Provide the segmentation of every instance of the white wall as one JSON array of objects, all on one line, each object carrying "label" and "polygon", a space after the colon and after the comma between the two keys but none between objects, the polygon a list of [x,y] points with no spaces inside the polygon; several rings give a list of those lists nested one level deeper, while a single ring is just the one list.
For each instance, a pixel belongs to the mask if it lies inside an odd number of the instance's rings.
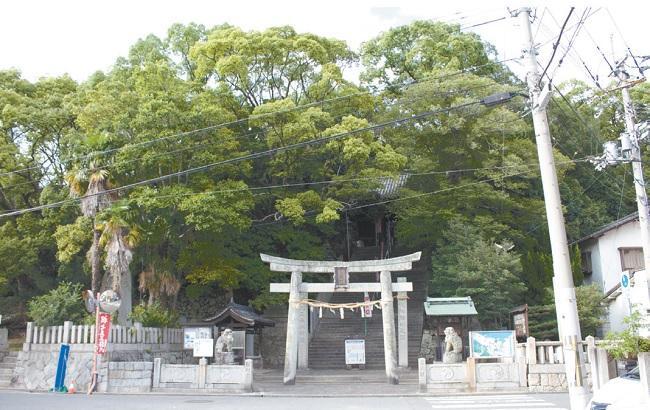
[{"label": "white wall", "polygon": [[[587,284],[596,283],[606,295],[619,283],[622,270],[619,252],[619,248],[626,247],[641,247],[640,228],[638,221],[631,221],[605,233],[600,237],[583,242],[581,246],[582,251],[591,252],[592,274],[585,279]],[[622,294],[609,302],[607,323],[603,326],[603,333],[610,331],[623,331],[626,326],[622,320],[629,315],[629,303]],[[641,271],[636,273],[630,293],[630,303],[643,312],[647,313],[650,308],[650,299],[648,293],[647,281],[645,272]]]}]

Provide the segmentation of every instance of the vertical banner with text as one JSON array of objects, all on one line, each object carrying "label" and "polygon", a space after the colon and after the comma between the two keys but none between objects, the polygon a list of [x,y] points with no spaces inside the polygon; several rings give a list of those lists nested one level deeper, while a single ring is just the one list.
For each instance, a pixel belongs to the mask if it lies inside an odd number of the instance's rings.
[{"label": "vertical banner with text", "polygon": [[102,355],[106,353],[107,349],[111,320],[111,315],[108,313],[100,312],[98,316],[98,322],[96,332],[95,346],[95,350],[96,354]]}]

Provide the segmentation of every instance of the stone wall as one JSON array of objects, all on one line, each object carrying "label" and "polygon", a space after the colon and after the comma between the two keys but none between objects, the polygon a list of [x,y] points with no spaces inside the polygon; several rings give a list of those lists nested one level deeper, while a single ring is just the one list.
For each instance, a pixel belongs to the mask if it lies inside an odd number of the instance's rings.
[{"label": "stone wall", "polygon": [[286,343],[287,321],[287,317],[288,309],[287,305],[276,305],[264,311],[264,317],[275,322],[275,327],[267,327],[262,330],[261,345],[261,354],[263,357],[263,368],[278,369],[284,367],[284,360]]},{"label": "stone wall", "polygon": [[[566,379],[566,372],[564,364],[528,364],[528,374],[527,376],[529,391],[536,392],[560,392],[567,391],[568,387]],[[590,366],[586,365],[585,368],[588,385],[591,385],[591,371]]]},{"label": "stone wall", "polygon": [[419,357],[425,359],[427,363],[431,363],[435,361],[436,357],[436,347],[434,335],[433,331],[428,329],[424,329],[423,331],[420,348],[420,352]]},{"label": "stone wall", "polygon": [[253,388],[253,367],[252,360],[247,359],[244,365],[208,365],[206,360],[201,360],[198,365],[169,364],[163,363],[161,359],[156,359],[153,364],[153,390],[157,392],[230,392],[251,392]]},{"label": "stone wall", "polygon": [[123,393],[135,393],[150,392],[152,384],[153,362],[109,362],[107,367],[99,379],[98,392]]},{"label": "stone wall", "polygon": [[[12,380],[11,387],[30,390],[48,390],[53,387],[60,348],[60,344],[25,344],[24,350],[19,353]],[[182,350],[182,345],[174,344],[109,344],[109,352],[99,359],[99,373],[107,371],[106,362],[129,362],[138,361],[151,362],[156,358],[162,358],[169,363],[194,362],[194,358],[187,357],[192,354]],[[89,385],[92,371],[94,344],[71,344],[67,365],[65,383],[67,387],[73,382],[78,390]]]}]

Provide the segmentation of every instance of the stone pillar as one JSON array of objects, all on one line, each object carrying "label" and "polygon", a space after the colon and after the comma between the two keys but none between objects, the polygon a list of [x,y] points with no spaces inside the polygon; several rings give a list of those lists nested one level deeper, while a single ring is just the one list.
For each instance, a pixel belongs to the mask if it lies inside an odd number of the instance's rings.
[{"label": "stone pillar", "polygon": [[204,389],[206,384],[207,370],[207,359],[203,356],[199,361],[198,371],[197,378],[197,385],[196,387],[200,389]]},{"label": "stone pillar", "polygon": [[[303,370],[308,369],[308,352],[309,340],[308,321],[309,307],[305,304],[300,304],[298,307],[299,322],[298,329],[298,368]],[[308,294],[309,293],[300,293],[300,299],[306,299]]]},{"label": "stone pillar", "polygon": [[8,350],[8,329],[3,327],[4,328],[0,328],[0,351],[4,351]]},{"label": "stone pillar", "polygon": [[537,364],[537,351],[536,347],[535,338],[533,337],[529,337],[527,338],[526,347],[526,360],[529,365],[533,364]]},{"label": "stone pillar", "polygon": [[[399,367],[406,368],[408,367],[408,324],[407,301],[407,292],[397,292],[398,304],[398,363]],[[400,277],[396,279],[399,282],[406,282],[406,277]]]},{"label": "stone pillar", "polygon": [[596,352],[595,341],[593,336],[587,336],[585,339],[587,343],[587,357],[589,362],[593,393],[600,389],[601,385],[599,377]]},{"label": "stone pillar", "polygon": [[419,391],[424,393],[427,389],[427,382],[426,359],[424,358],[419,358],[418,361],[418,369]]},{"label": "stone pillar", "polygon": [[477,386],[477,376],[476,369],[477,365],[475,357],[468,357],[466,362],[467,374],[467,378],[468,384],[471,389],[475,390]]},{"label": "stone pillar", "polygon": [[286,342],[285,353],[284,374],[283,381],[285,385],[291,385],[295,384],[295,380],[297,367],[299,327],[300,317],[299,313],[300,309],[298,302],[300,298],[299,288],[302,281],[302,272],[292,272],[291,277],[288,312]]},{"label": "stone pillar", "polygon": [[650,352],[639,352],[638,355],[638,361],[640,376],[640,383],[643,397],[646,403],[650,403]]},{"label": "stone pillar", "polygon": [[30,349],[30,344],[32,340],[32,336],[33,328],[34,327],[33,322],[27,322],[26,329],[26,333],[25,342],[23,345],[23,351],[29,351]]},{"label": "stone pillar", "polygon": [[70,321],[64,321],[63,332],[62,343],[65,344],[71,343],[70,342],[71,330],[72,326],[72,322]]},{"label": "stone pillar", "polygon": [[391,384],[399,384],[399,377],[396,372],[397,363],[396,346],[395,323],[393,302],[391,272],[386,270],[380,272],[382,316],[385,363],[387,380]]},{"label": "stone pillar", "polygon": [[249,392],[253,392],[253,363],[252,359],[246,359],[244,365],[245,374],[244,377],[244,389]]},{"label": "stone pillar", "polygon": [[600,348],[596,348],[596,359],[598,370],[598,375],[599,385],[602,386],[610,379],[609,368],[609,361],[606,349]]},{"label": "stone pillar", "polygon": [[154,358],[153,379],[153,388],[159,388],[160,386],[161,372],[162,359],[160,358]]}]

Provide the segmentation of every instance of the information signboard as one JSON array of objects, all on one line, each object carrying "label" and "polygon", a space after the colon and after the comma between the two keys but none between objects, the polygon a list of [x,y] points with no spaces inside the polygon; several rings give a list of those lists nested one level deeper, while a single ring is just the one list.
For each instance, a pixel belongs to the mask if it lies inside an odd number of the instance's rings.
[{"label": "information signboard", "polygon": [[470,347],[470,356],[476,358],[493,358],[514,357],[515,351],[515,331],[504,330],[506,331],[474,331],[469,333]]},{"label": "information signboard", "polygon": [[184,349],[193,349],[195,339],[208,339],[212,338],[212,328],[208,327],[185,327],[184,330]]},{"label": "information signboard", "polygon": [[203,338],[194,340],[193,355],[195,357],[213,357],[214,353],[214,339],[210,338]]},{"label": "information signboard", "polygon": [[365,339],[349,339],[345,341],[345,361],[346,365],[365,365]]}]

